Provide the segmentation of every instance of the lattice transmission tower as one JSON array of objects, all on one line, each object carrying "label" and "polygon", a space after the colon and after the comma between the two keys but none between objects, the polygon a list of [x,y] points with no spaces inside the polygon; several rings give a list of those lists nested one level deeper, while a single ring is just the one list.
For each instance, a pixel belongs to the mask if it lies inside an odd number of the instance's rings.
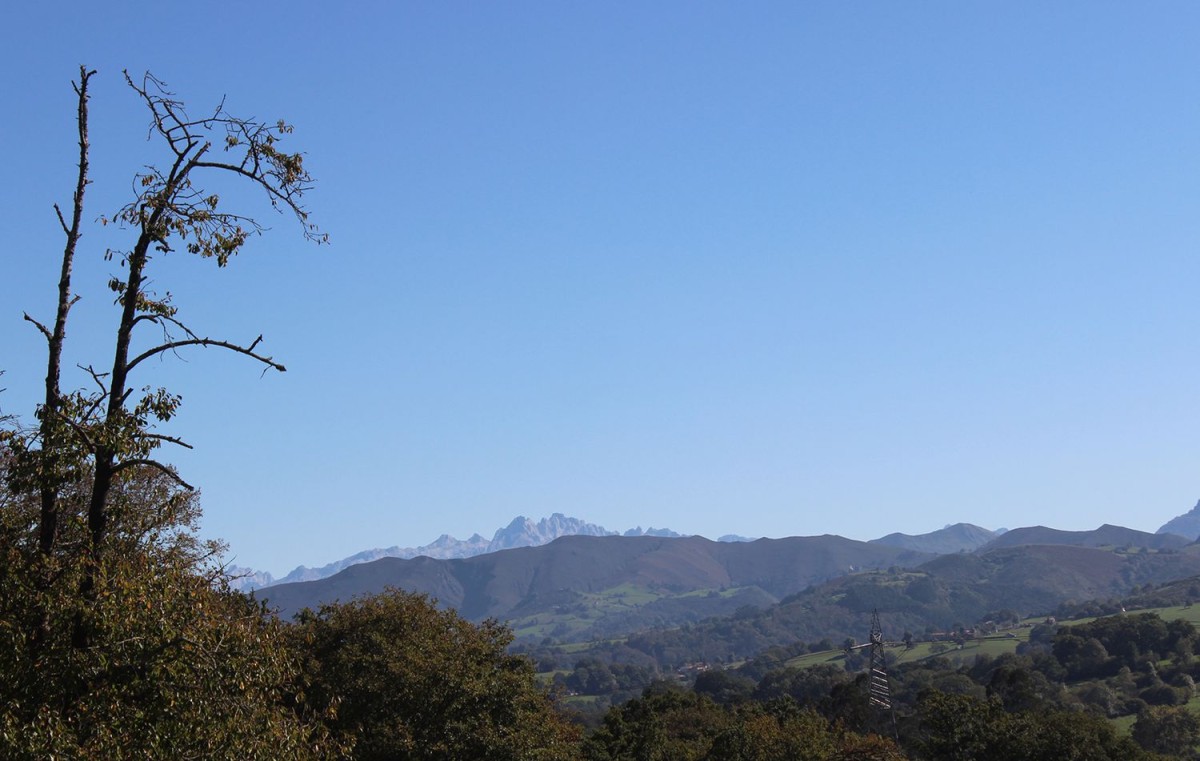
[{"label": "lattice transmission tower", "polygon": [[868,688],[869,704],[890,715],[893,733],[898,740],[898,729],[894,706],[892,700],[884,650],[885,644],[877,609],[873,613],[869,640],[867,644],[857,646],[851,649],[870,649],[868,679]]},{"label": "lattice transmission tower", "polygon": [[887,673],[884,651],[884,640],[877,610],[873,612],[870,636],[869,695],[870,703],[887,711],[891,711],[893,707],[890,692],[890,685]]}]

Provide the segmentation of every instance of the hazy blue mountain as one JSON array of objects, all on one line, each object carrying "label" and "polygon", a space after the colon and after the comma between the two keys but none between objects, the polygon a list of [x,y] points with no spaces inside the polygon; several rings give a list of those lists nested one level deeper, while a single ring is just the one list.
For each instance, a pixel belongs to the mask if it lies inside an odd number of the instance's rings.
[{"label": "hazy blue mountain", "polygon": [[231,586],[242,591],[250,591],[268,586],[276,581],[269,572],[259,571],[250,568],[234,565],[226,567],[227,573],[232,577]]},{"label": "hazy blue mountain", "polygon": [[931,554],[832,536],[761,539],[751,543],[713,541],[697,536],[680,538],[567,535],[547,544],[499,551],[462,559],[390,558],[352,566],[323,580],[275,585],[255,593],[286,618],[303,608],[378,592],[389,586],[426,594],[474,621],[490,617],[511,621],[516,629],[564,625],[578,639],[658,625],[673,626],[731,612],[746,604],[762,607],[824,580],[867,569],[916,565],[932,558]]},{"label": "hazy blue mountain", "polygon": [[[521,547],[540,546],[562,536],[582,535],[587,536],[608,536],[616,533],[594,524],[559,513],[554,513],[548,518],[543,518],[536,523],[523,516],[516,517],[504,528],[497,530],[492,540],[484,551],[486,553]],[[465,557],[483,553],[477,552],[457,557]]]},{"label": "hazy blue mountain", "polygon": [[683,535],[666,528],[660,529],[652,528],[643,529],[639,525],[638,527],[627,530],[621,534],[626,537],[637,536],[674,537],[681,537]]},{"label": "hazy blue mountain", "polygon": [[[279,584],[312,581],[329,577],[351,566],[386,558],[410,559],[420,557],[439,559],[462,559],[507,549],[541,546],[563,536],[613,536],[619,534],[598,525],[559,513],[555,513],[536,522],[524,516],[515,517],[507,526],[497,529],[490,541],[477,533],[465,541],[444,534],[430,544],[414,547],[395,546],[367,550],[319,567],[299,566],[281,578],[275,580],[270,573],[235,566],[230,569],[236,577],[232,586],[244,592]],[[682,537],[679,533],[666,528],[644,528],[640,526],[623,532],[624,536]],[[723,536],[720,541],[743,541]]]},{"label": "hazy blue mountain", "polygon": [[1157,534],[1174,534],[1195,541],[1200,537],[1200,500],[1196,505],[1188,512],[1173,518],[1157,530]]},{"label": "hazy blue mountain", "polygon": [[899,547],[942,555],[960,552],[972,552],[997,537],[1000,533],[967,523],[959,523],[925,534],[913,535],[895,533],[870,541],[889,546]]},{"label": "hazy blue mountain", "polygon": [[[865,615],[877,608],[897,630],[947,626],[1008,607],[1024,614],[1048,612],[1064,601],[1120,597],[1136,585],[1168,581],[1200,574],[1200,546],[1174,534],[1151,534],[1108,524],[1091,531],[1063,531],[1039,526],[1019,528],[1000,535],[964,523],[925,535],[895,535],[867,543],[830,535],[718,543],[699,537],[667,538],[649,536],[567,535],[543,545],[519,547],[460,559],[392,558],[356,564],[326,579],[272,586],[257,594],[286,618],[303,608],[377,592],[390,586],[426,594],[474,621],[492,617],[507,622],[523,641],[583,641],[642,634],[629,638],[673,658],[689,650],[672,644],[676,640],[725,641],[729,656],[745,657],[764,647],[860,628]],[[500,542],[539,541],[559,530],[580,530],[581,525],[561,515],[536,523],[520,518],[498,533]],[[776,605],[786,610],[786,620],[766,621]],[[983,541],[990,533],[994,538],[971,552],[962,544]],[[907,546],[916,543],[935,551]]]},{"label": "hazy blue mountain", "polygon": [[367,550],[323,566],[314,568],[299,566],[282,578],[271,582],[276,584],[315,580],[328,577],[350,566],[387,557],[409,558],[423,556],[443,559],[465,557],[486,552],[490,543],[477,533],[467,540],[459,540],[447,534],[443,534],[431,544],[413,548],[406,548],[397,546]]},{"label": "hazy blue mountain", "polygon": [[1094,530],[1088,531],[1065,531],[1042,526],[1024,527],[1012,530],[992,540],[982,547],[980,551],[1009,547],[1032,545],[1065,545],[1100,548],[1138,547],[1159,550],[1177,550],[1189,544],[1189,540],[1174,534],[1153,534],[1110,524],[1105,524]]}]

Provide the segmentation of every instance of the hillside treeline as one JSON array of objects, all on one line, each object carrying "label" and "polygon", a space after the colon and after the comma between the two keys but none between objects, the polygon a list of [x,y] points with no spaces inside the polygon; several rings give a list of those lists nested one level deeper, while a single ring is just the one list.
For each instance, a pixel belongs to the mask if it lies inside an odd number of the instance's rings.
[{"label": "hillside treeline", "polygon": [[[1200,600],[1200,583],[1172,584],[1157,589],[1152,583],[1191,575],[1191,554],[1137,548],[1121,552],[1082,547],[1030,546],[998,550],[981,555],[956,555],[935,559],[916,569],[893,568],[845,575],[784,598],[779,604],[760,608],[745,606],[732,614],[673,627],[649,628],[626,635],[623,644],[667,670],[687,661],[728,662],[744,660],[774,649],[790,658],[811,650],[825,650],[849,637],[862,637],[865,622],[878,610],[883,629],[898,638],[904,631],[921,640],[936,638],[938,634],[1036,615],[1069,618],[1117,613],[1125,607],[1151,607]],[[1133,598],[1102,597],[1093,602],[1069,602],[1082,599],[1076,577],[1087,577],[1100,589],[1120,588],[1119,579],[1145,579]],[[527,650],[539,660],[565,648],[530,643]],[[603,657],[603,645],[596,648],[598,657]]]},{"label": "hillside treeline", "polygon": [[[755,660],[737,669],[702,671],[689,691],[660,684],[648,688],[641,697],[609,710],[598,728],[583,744],[588,759],[660,758],[667,759],[903,758],[924,759],[1102,759],[1193,758],[1200,735],[1200,720],[1186,704],[1195,697],[1200,665],[1192,655],[1198,641],[1195,627],[1184,621],[1165,622],[1153,614],[1109,617],[1077,626],[1040,625],[1018,654],[973,657],[969,662],[942,655],[890,668],[891,712],[870,703],[862,657],[849,653],[843,663],[804,668],[780,668],[769,658]],[[1121,734],[1112,720],[1124,715],[1132,719],[1130,734]]]}]

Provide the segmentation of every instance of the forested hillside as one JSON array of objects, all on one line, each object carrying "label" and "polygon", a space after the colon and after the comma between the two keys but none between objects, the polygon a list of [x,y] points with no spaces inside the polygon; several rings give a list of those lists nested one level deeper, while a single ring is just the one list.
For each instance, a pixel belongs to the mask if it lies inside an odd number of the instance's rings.
[{"label": "forested hillside", "polygon": [[638,631],[627,636],[625,645],[647,655],[666,668],[691,660],[726,662],[749,657],[770,647],[786,647],[823,640],[839,642],[848,637],[861,638],[872,611],[878,611],[885,630],[896,634],[956,630],[999,617],[1001,610],[1012,616],[1052,615],[1063,605],[1085,600],[1121,598],[1139,586],[1200,574],[1200,554],[1193,548],[1183,552],[1120,552],[1081,547],[1041,545],[939,557],[910,570],[894,568],[847,575],[812,587],[765,608],[743,608],[734,615],[678,627]]},{"label": "forested hillside", "polygon": [[765,605],[818,582],[862,569],[913,565],[933,557],[925,553],[831,536],[764,539],[743,543],[716,542],[701,538],[568,536],[543,546],[502,551],[460,560],[384,559],[351,567],[325,580],[269,587],[256,593],[285,619],[306,607],[380,591],[388,585],[430,595],[474,621],[492,617],[512,621],[517,630],[539,626],[547,631],[563,623],[573,639],[607,635],[655,625],[672,625],[734,610],[745,604]]}]

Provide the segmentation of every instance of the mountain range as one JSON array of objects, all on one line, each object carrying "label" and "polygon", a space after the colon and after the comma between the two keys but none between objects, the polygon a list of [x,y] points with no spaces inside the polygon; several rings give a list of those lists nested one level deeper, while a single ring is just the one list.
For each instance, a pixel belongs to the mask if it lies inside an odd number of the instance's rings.
[{"label": "mountain range", "polygon": [[[270,573],[232,565],[228,570],[235,580],[232,586],[242,591],[250,591],[279,584],[319,580],[333,575],[351,566],[387,558],[408,559],[422,557],[441,559],[461,559],[496,552],[501,550],[543,545],[563,536],[626,536],[679,537],[683,535],[668,529],[661,529],[636,527],[620,533],[608,530],[601,526],[556,512],[548,518],[543,518],[536,522],[524,516],[515,517],[508,525],[497,530],[490,541],[477,533],[465,540],[457,539],[445,533],[429,544],[416,547],[391,547],[366,550],[320,567],[299,566],[280,579],[274,579]],[[718,540],[724,542],[743,542],[752,540],[734,535],[725,535]]]},{"label": "mountain range", "polygon": [[551,622],[568,624],[558,635],[595,636],[640,626],[669,625],[732,611],[741,606],[771,604],[810,585],[860,570],[915,565],[935,557],[929,553],[830,536],[761,539],[751,542],[715,542],[702,537],[600,536],[563,536],[545,545],[500,551],[462,559],[388,558],[349,567],[330,577],[314,581],[273,585],[254,593],[287,618],[302,609],[394,587],[427,594],[473,621],[493,618],[510,621],[517,630]]},{"label": "mountain range", "polygon": [[1039,526],[1018,528],[996,537],[981,547],[986,550],[1027,545],[1063,545],[1102,548],[1138,547],[1152,550],[1181,549],[1192,541],[1180,535],[1160,531],[1152,534],[1109,524],[1105,524],[1093,531],[1065,531]]},{"label": "mountain range", "polygon": [[[459,540],[445,533],[429,544],[416,547],[396,546],[366,550],[319,567],[299,566],[277,580],[270,573],[233,565],[228,570],[234,578],[232,587],[247,592],[281,584],[321,580],[352,566],[388,558],[410,559],[420,557],[439,559],[464,559],[508,549],[541,546],[563,536],[683,537],[680,533],[667,529],[634,527],[623,532],[609,531],[602,526],[559,513],[535,522],[524,516],[517,516],[507,526],[497,529],[490,541],[477,533],[465,540]],[[936,554],[974,550],[1003,533],[1004,529],[993,531],[965,523],[959,523],[927,534],[913,535],[896,533],[871,541],[878,544]],[[756,541],[752,538],[727,533],[716,540],[722,543],[744,543]]]},{"label": "mountain range", "polygon": [[[393,547],[369,549],[319,567],[299,566],[278,580],[269,573],[239,566],[230,566],[229,571],[234,578],[232,587],[246,592],[280,584],[313,581],[329,577],[351,566],[387,558],[410,559],[420,557],[439,559],[462,559],[514,548],[540,546],[564,536],[639,536],[678,537],[683,536],[673,530],[637,527],[621,532],[610,531],[598,525],[559,512],[535,522],[524,516],[517,516],[507,526],[497,529],[490,540],[477,533],[463,541],[445,533],[429,544],[416,547]],[[1101,527],[1098,532],[1066,532],[1039,526],[1023,528],[1011,536],[1002,539],[1005,529],[990,530],[967,523],[957,523],[932,532],[916,535],[894,533],[870,541],[877,544],[935,554],[975,551],[984,546],[1013,546],[1023,544],[1076,544],[1083,541],[1098,542],[1090,546],[1127,544],[1129,540],[1118,535],[1125,528],[1114,526]],[[1200,500],[1192,510],[1171,520],[1158,529],[1157,534],[1176,536],[1195,541],[1200,535]],[[719,537],[718,542],[751,542],[750,538],[730,534]],[[1177,538],[1153,542],[1146,545],[1179,547]]]},{"label": "mountain range", "polygon": [[[1200,505],[1153,534],[1108,524],[1089,531],[1066,531],[1040,526],[994,531],[962,522],[923,535],[891,534],[865,543],[832,535],[718,542],[664,530],[632,530],[623,535],[559,514],[538,522],[518,517],[486,544],[497,549],[465,557],[384,557],[373,561],[346,563],[340,571],[321,579],[276,584],[253,593],[285,619],[304,609],[395,588],[427,595],[471,620],[498,619],[512,628],[518,648],[535,653],[652,661],[663,667],[693,660],[745,659],[779,646],[786,650],[820,639],[862,635],[863,621],[876,610],[888,631],[944,631],[998,617],[1049,615],[1066,608],[1120,609],[1118,600],[1132,593],[1148,594],[1159,585],[1182,579],[1189,600],[1200,599],[1200,543],[1165,530],[1200,516]],[[433,551],[457,551],[448,539]]]},{"label": "mountain range", "polygon": [[[517,516],[507,526],[497,529],[490,541],[477,533],[463,541],[445,533],[429,544],[416,547],[396,546],[366,550],[320,567],[299,566],[281,578],[273,578],[270,573],[237,566],[227,569],[234,578],[232,586],[245,592],[281,584],[321,580],[352,566],[388,558],[410,559],[420,557],[439,559],[463,559],[514,548],[540,546],[564,536],[682,537],[673,530],[637,527],[621,532],[610,531],[598,525],[559,512],[535,522],[524,516]],[[984,546],[997,547],[1031,544],[1078,544],[1089,541],[1095,543],[1086,546],[1127,545],[1132,540],[1119,534],[1130,529],[1107,525],[1094,532],[1067,532],[1040,526],[1023,528],[1004,539],[1005,529],[990,530],[967,523],[958,523],[924,534],[914,535],[894,533],[870,541],[877,544],[934,554],[976,551]],[[1192,541],[1200,537],[1200,504],[1199,500],[1192,510],[1167,522],[1155,533],[1177,537],[1144,544],[1152,548],[1181,546],[1179,537]],[[751,538],[730,534],[719,537],[718,542],[752,542]]]},{"label": "mountain range", "polygon": [[[479,533],[464,541],[445,535],[423,547],[368,550],[319,568],[299,567],[278,581],[265,574],[248,575],[242,582],[287,617],[301,609],[393,586],[428,594],[471,619],[494,617],[511,622],[519,633],[534,635],[554,629],[556,636],[592,636],[644,626],[669,625],[728,613],[743,605],[769,606],[808,587],[859,571],[889,567],[921,567],[936,557],[969,554],[1005,557],[999,550],[1036,546],[1093,548],[1129,559],[1139,551],[1168,556],[1187,548],[1191,539],[1168,530],[1188,531],[1191,520],[1200,525],[1200,505],[1167,523],[1154,534],[1106,524],[1092,531],[1065,531],[1039,526],[994,531],[963,522],[918,536],[896,533],[865,542],[831,536],[752,541],[730,535],[715,543],[701,537],[685,537],[668,529],[631,529],[621,534],[559,512],[535,522],[520,515],[486,541]],[[1190,572],[1190,562],[1168,557],[1146,572],[1161,582],[1177,566]],[[1094,592],[1081,580],[1063,592],[1076,597]],[[1149,578],[1126,563],[1122,579]],[[1048,599],[1024,596],[1021,603],[1044,604]],[[1062,550],[1050,550],[1053,556],[1074,557]],[[588,615],[565,615],[581,606]]]},{"label": "mountain range", "polygon": [[[777,635],[793,640],[803,632],[835,632],[858,621],[862,605],[874,605],[897,626],[942,627],[957,620],[969,623],[989,610],[1002,607],[1041,615],[1064,601],[1126,594],[1136,586],[1200,574],[1200,546],[1173,534],[1153,534],[1106,524],[1092,531],[1062,531],[1035,525],[1001,533],[962,523],[922,535],[893,534],[867,543],[832,535],[717,543],[701,537],[566,535],[540,545],[506,549],[465,558],[391,557],[352,565],[322,580],[276,584],[255,593],[281,616],[393,587],[425,594],[473,621],[494,618],[509,623],[520,642],[576,642],[625,637],[653,630],[668,641],[676,636],[661,632],[755,611],[780,609],[801,598],[810,614],[787,613],[788,628]],[[518,534],[547,538],[558,528],[584,524],[558,515],[538,534],[530,520]],[[748,644],[767,635],[742,634]]]}]

